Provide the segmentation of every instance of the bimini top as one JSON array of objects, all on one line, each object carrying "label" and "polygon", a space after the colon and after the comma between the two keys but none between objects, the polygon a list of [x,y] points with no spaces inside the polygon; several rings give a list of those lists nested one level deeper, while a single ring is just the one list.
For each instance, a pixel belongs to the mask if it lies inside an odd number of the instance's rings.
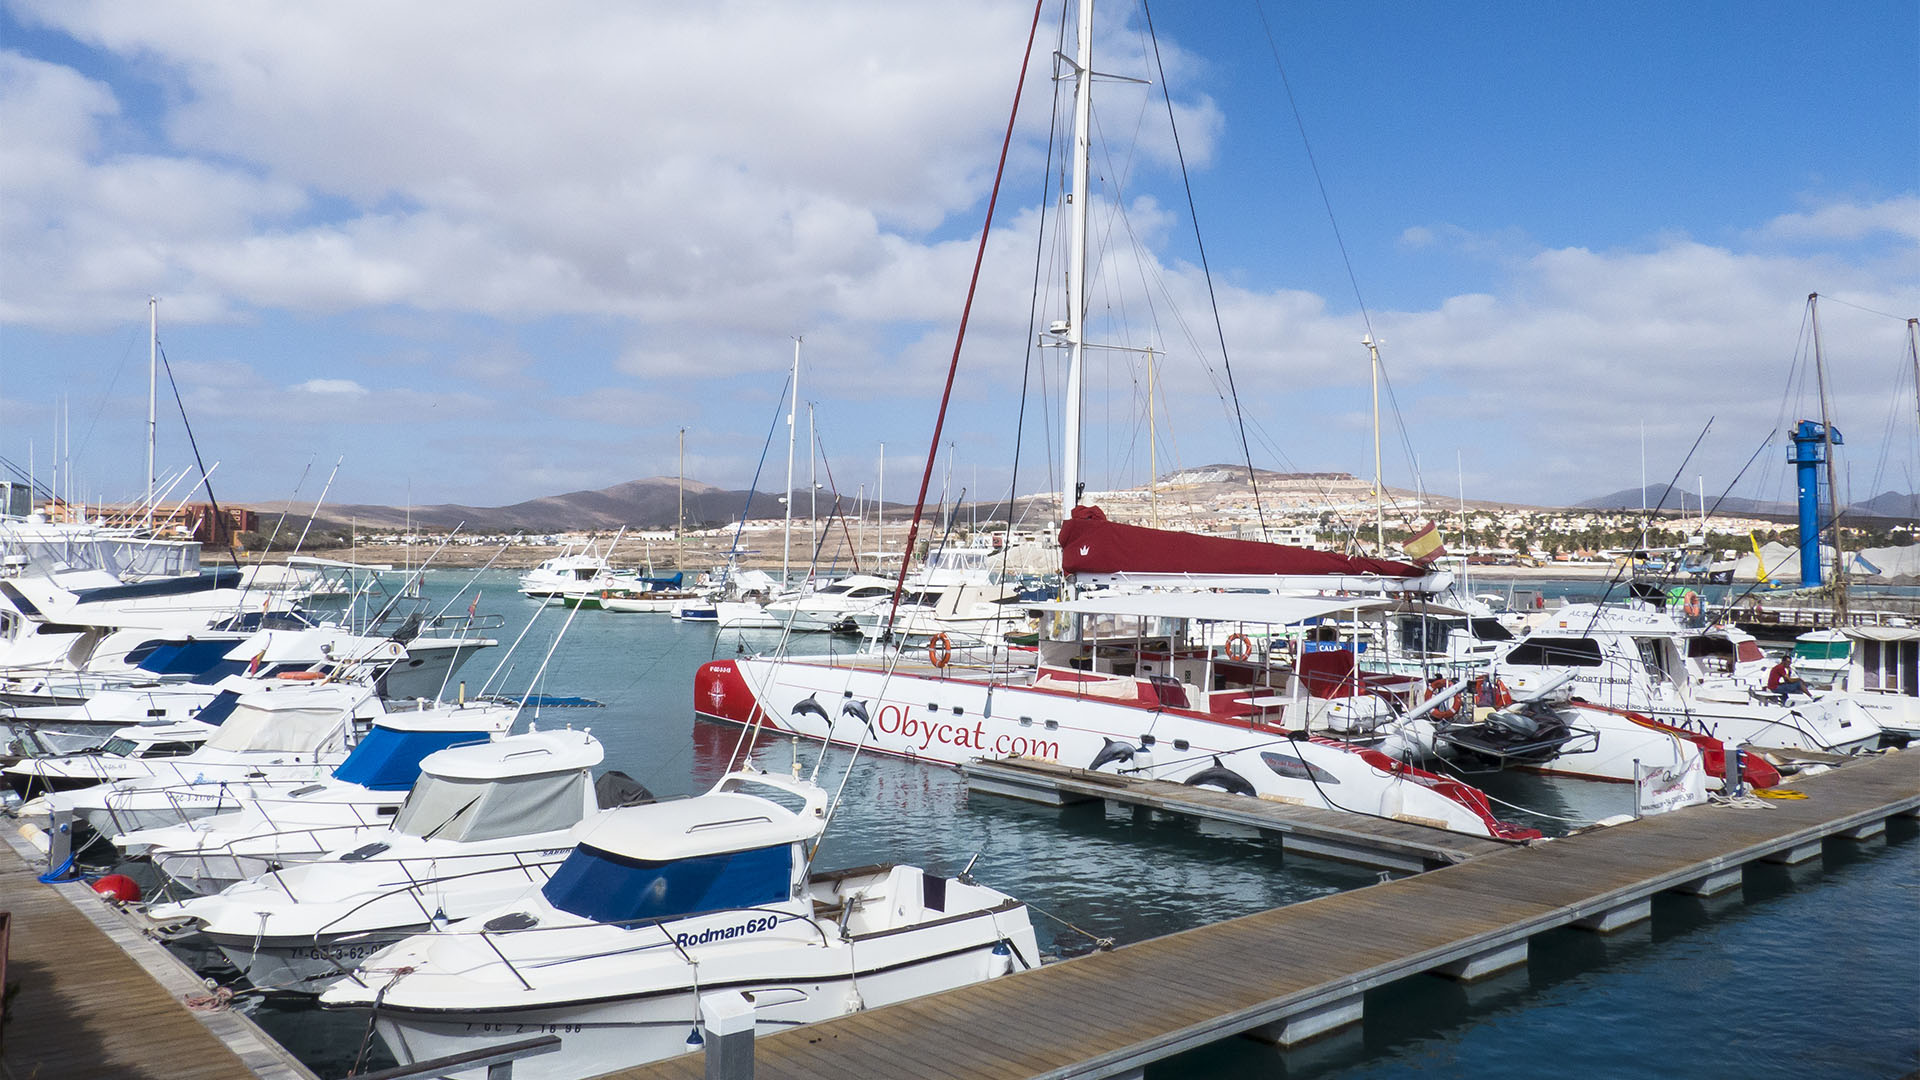
[{"label": "bimini top", "polygon": [[[768,847],[813,839],[821,833],[825,823],[825,792],[814,785],[761,774],[734,773],[723,779],[712,791],[695,797],[610,810],[579,836],[579,843],[630,860],[655,863]],[[806,801],[799,814],[769,799],[736,790],[745,783],[760,783],[793,793]]]},{"label": "bimini top", "polygon": [[1160,593],[1100,593],[1069,601],[1027,603],[1019,606],[1032,610],[1077,614],[1196,619],[1226,622],[1292,624],[1315,618],[1393,607],[1395,602],[1379,598],[1348,596],[1304,596],[1261,593],[1168,592]]},{"label": "bimini top", "polygon": [[490,742],[478,742],[438,750],[421,761],[420,768],[423,773],[440,778],[464,780],[491,780],[589,769],[600,764],[605,756],[601,743],[585,730],[560,729],[525,733]]}]

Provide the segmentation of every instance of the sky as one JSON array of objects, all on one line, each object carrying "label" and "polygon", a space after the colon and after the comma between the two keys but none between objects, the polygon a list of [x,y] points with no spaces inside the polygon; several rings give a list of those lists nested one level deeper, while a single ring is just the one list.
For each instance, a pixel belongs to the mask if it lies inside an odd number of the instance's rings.
[{"label": "sky", "polygon": [[[927,456],[1034,7],[1004,2],[339,2],[324,5],[0,0],[0,455],[90,500],[136,499],[144,488],[149,297],[192,435],[222,500],[310,503],[336,465],[331,502],[496,504],[675,473],[683,427],[688,477],[729,487],[785,484],[785,384],[800,338],[800,481],[812,426],[819,483],[910,500]],[[1818,412],[1806,297],[1819,292],[1818,322],[1846,497],[1920,489],[1920,435],[1905,319],[1920,314],[1920,9],[1908,0],[1807,7],[1782,3],[1315,3],[1102,1],[1097,19],[1091,242],[1085,453],[1090,488],[1129,487],[1178,468],[1246,460],[1273,470],[1373,473],[1369,333],[1381,346],[1386,482],[1451,495],[1560,505],[1650,480],[1768,499],[1792,496],[1779,429]],[[1044,4],[934,478],[984,498],[1058,487],[1062,350],[1030,346],[1064,311],[1060,152],[1071,112],[1051,77],[1064,16]],[[195,460],[163,372],[156,472],[177,475]]]}]

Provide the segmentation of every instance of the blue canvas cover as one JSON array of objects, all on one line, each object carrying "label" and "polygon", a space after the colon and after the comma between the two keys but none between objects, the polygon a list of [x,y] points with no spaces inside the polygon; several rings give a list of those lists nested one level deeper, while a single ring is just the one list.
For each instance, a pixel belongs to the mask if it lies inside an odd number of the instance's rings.
[{"label": "blue canvas cover", "polygon": [[333,773],[336,779],[379,791],[406,791],[419,779],[422,759],[435,752],[454,746],[485,742],[486,733],[470,731],[401,731],[375,725]]},{"label": "blue canvas cover", "polygon": [[555,908],[600,922],[631,924],[676,918],[703,912],[760,906],[786,900],[793,871],[791,844],[661,862],[631,859],[583,844],[569,855],[542,890],[545,897]]}]

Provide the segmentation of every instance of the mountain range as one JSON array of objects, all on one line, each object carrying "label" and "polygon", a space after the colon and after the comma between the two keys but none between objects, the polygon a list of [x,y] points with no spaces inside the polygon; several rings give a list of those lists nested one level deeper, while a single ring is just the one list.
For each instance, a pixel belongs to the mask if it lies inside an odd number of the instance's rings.
[{"label": "mountain range", "polygon": [[[1700,499],[1695,491],[1664,485],[1649,485],[1644,490],[1638,487],[1625,489],[1574,504],[1575,509],[1636,510],[1643,506],[1661,508],[1662,513],[1679,511],[1683,506],[1691,513],[1699,513]],[[1843,507],[1844,517],[1856,520],[1871,518],[1906,519],[1920,518],[1920,494],[1888,491],[1868,499],[1854,501]],[[1717,513],[1743,516],[1792,519],[1797,516],[1797,505],[1789,502],[1767,502],[1730,496],[1717,501],[1709,497],[1708,508]]]},{"label": "mountain range", "polygon": [[[344,525],[351,522],[363,528],[444,531],[464,523],[466,533],[550,532],[672,527],[680,506],[681,484],[673,477],[649,477],[594,490],[575,491],[496,507],[436,504],[408,508],[347,503],[323,508],[317,517]],[[782,518],[786,512],[779,494],[730,489],[688,479],[685,484],[685,523],[687,528],[717,527],[739,519],[744,508],[756,521]],[[1847,507],[1851,518],[1920,518],[1920,495],[1889,492]],[[1200,487],[1243,483],[1244,469],[1221,465],[1171,474],[1166,482]],[[1728,497],[1714,507],[1719,513],[1785,519],[1795,516],[1794,505]],[[1698,513],[1698,496],[1685,489],[1648,486],[1644,505]],[[1641,488],[1629,488],[1574,504],[1575,509],[1634,510],[1643,505]],[[1261,471],[1262,489],[1291,481],[1356,482],[1344,474],[1284,474]],[[821,516],[831,512],[834,496],[823,491],[818,503]],[[910,504],[886,503],[889,514],[906,510]],[[796,516],[809,509],[804,495],[798,495]],[[854,509],[843,501],[843,513]]]}]

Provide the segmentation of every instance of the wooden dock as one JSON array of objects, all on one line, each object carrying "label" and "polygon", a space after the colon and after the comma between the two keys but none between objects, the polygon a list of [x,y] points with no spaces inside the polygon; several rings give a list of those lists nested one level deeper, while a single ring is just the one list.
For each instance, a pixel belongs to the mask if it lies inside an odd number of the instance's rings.
[{"label": "wooden dock", "polygon": [[[1745,866],[1761,861],[1795,863],[1819,857],[1824,841],[1870,840],[1883,833],[1888,819],[1920,812],[1920,751],[1865,759],[1794,784],[1804,799],[1695,807],[1542,844],[1488,853],[1453,866],[1094,954],[973,986],[767,1036],[754,1045],[756,1076],[786,1080],[860,1080],[915,1075],[951,1080],[1027,1080],[1031,1078],[1139,1077],[1146,1065],[1228,1036],[1249,1034],[1289,1046],[1362,1019],[1365,991],[1427,971],[1471,980],[1525,962],[1531,935],[1569,925],[1605,932],[1648,918],[1657,893],[1714,894],[1739,887]],[[699,1080],[706,1075],[702,1055],[694,1054],[607,1075],[622,1080]]]},{"label": "wooden dock", "polygon": [[1414,872],[1452,865],[1515,846],[1514,842],[1472,836],[1412,822],[1359,815],[1161,781],[1124,777],[1029,759],[978,760],[961,766],[970,790],[1052,805],[1098,800],[1253,828],[1280,840],[1283,853],[1332,859],[1395,871]]},{"label": "wooden dock", "polygon": [[230,1010],[203,1012],[187,1009],[184,996],[207,992],[200,979],[158,944],[145,938],[84,883],[42,884],[35,877],[42,870],[8,830],[0,847],[0,909],[11,913],[6,981],[17,988],[0,1035],[0,1075],[9,1080],[148,1080],[314,1080],[314,1076],[245,1017]]}]

